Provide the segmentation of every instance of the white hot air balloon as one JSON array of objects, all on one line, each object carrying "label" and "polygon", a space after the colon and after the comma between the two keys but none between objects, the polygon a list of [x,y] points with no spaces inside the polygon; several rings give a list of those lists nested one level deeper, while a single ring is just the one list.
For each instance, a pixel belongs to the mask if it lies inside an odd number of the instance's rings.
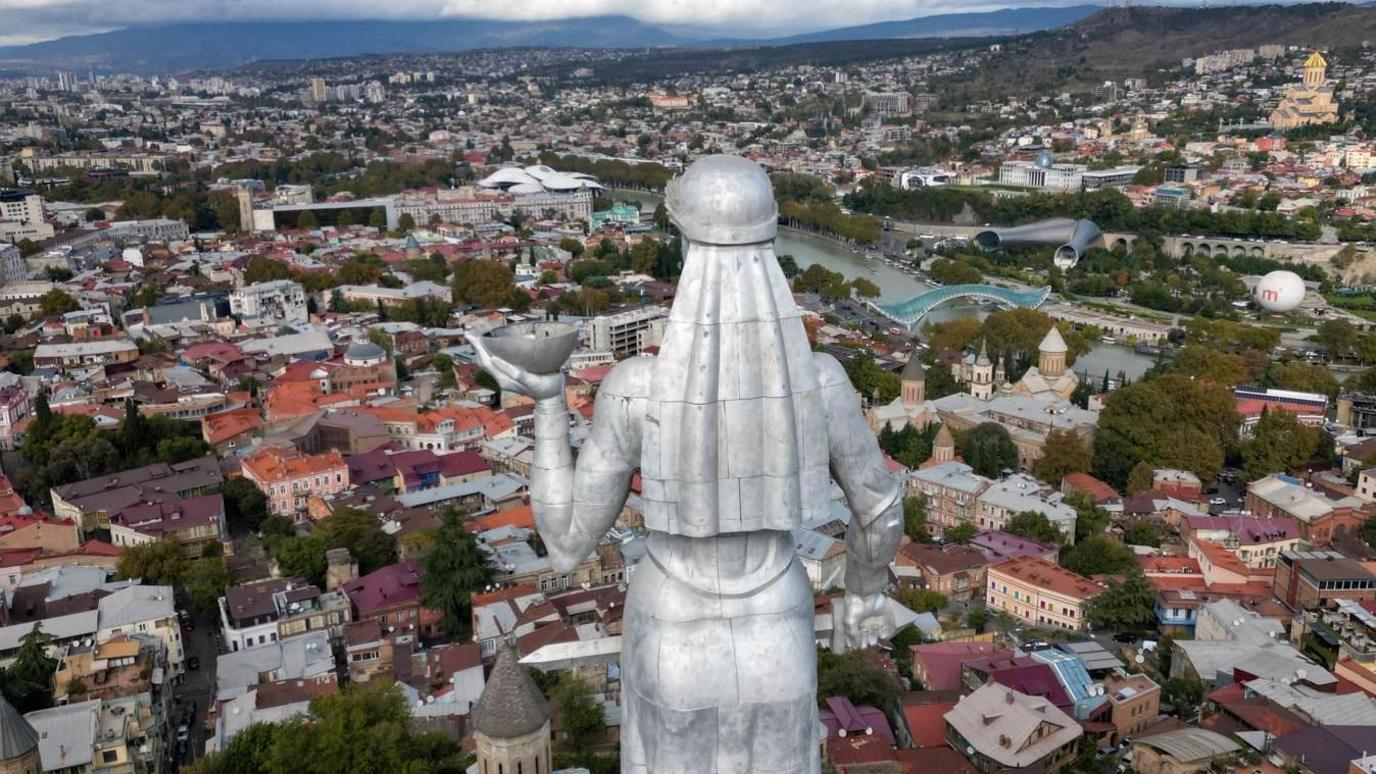
[{"label": "white hot air balloon", "polygon": [[1272,313],[1285,313],[1297,308],[1303,300],[1306,292],[1304,281],[1295,273],[1283,270],[1277,270],[1266,274],[1256,286],[1253,292],[1254,301],[1265,310]]}]

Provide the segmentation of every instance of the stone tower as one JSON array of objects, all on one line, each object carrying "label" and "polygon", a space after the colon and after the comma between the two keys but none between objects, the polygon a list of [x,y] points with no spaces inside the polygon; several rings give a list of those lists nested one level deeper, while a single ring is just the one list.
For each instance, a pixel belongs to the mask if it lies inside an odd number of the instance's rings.
[{"label": "stone tower", "polygon": [[356,579],[358,575],[358,564],[353,559],[348,549],[343,547],[326,550],[327,569],[326,580],[326,590],[331,591],[335,590],[344,584]]},{"label": "stone tower", "polygon": [[994,389],[994,367],[987,353],[986,343],[982,341],[980,351],[972,369],[970,384],[970,394],[976,398],[986,401],[992,397]]},{"label": "stone tower", "polygon": [[1052,380],[1066,371],[1068,348],[1057,327],[1053,325],[1039,345],[1039,355],[1038,370],[1042,376]]},{"label": "stone tower", "polygon": [[1305,86],[1314,87],[1320,86],[1325,82],[1327,63],[1325,59],[1318,51],[1313,51],[1303,65],[1303,72],[1302,81]]},{"label": "stone tower", "polygon": [[526,671],[519,663],[519,655],[513,642],[499,646],[498,655],[481,696],[471,713],[479,774],[552,774],[549,703]]},{"label": "stone tower", "polygon": [[40,759],[39,736],[35,730],[4,697],[0,695],[0,774],[40,774],[43,770]]},{"label": "stone tower", "polygon": [[921,404],[925,398],[925,370],[918,356],[915,352],[910,358],[901,375],[901,399],[903,407],[911,409]]},{"label": "stone tower", "polygon": [[932,452],[930,460],[932,464],[938,464],[953,461],[955,457],[955,446],[953,437],[947,425],[942,424],[933,441]]},{"label": "stone tower", "polygon": [[420,260],[423,256],[422,248],[414,235],[408,235],[405,245],[405,251],[408,260]]}]

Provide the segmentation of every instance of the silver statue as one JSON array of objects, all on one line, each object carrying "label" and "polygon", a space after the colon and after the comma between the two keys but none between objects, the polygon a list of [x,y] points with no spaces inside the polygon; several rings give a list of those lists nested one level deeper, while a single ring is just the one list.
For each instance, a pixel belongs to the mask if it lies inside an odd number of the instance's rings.
[{"label": "silver statue", "polygon": [[[846,537],[844,635],[852,646],[867,646],[884,634],[888,567],[898,545],[902,522],[900,488],[888,474],[846,374],[834,358],[813,352],[773,247],[778,215],[769,178],[759,166],[736,156],[702,158],[668,186],[666,207],[687,244],[683,272],[658,357],[635,357],[617,364],[598,391],[591,434],[573,463],[562,374],[536,372],[481,340],[475,342],[481,364],[506,388],[537,399],[531,498],[539,529],[556,570],[569,571],[594,549],[620,514],[634,470],[640,470],[649,551],[632,580],[624,618],[622,772],[665,774],[813,772],[820,770],[812,589],[794,550],[791,530],[825,519],[830,477],[838,481],[854,513]],[[526,334],[530,347],[540,347],[540,338]]]}]

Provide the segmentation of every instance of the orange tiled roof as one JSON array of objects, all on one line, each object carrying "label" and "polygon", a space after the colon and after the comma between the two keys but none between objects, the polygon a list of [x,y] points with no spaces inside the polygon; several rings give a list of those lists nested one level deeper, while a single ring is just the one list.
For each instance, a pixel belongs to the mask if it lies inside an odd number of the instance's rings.
[{"label": "orange tiled roof", "polygon": [[506,509],[484,516],[478,517],[468,520],[467,525],[471,532],[480,532],[508,526],[527,529],[535,529],[535,522],[532,508],[529,504]]},{"label": "orange tiled roof", "polygon": [[242,465],[246,472],[250,472],[255,479],[262,482],[280,482],[320,474],[328,471],[347,470],[347,466],[343,455],[337,450],[312,455],[302,454],[294,450],[285,450],[275,447],[268,447],[244,459]]},{"label": "orange tiled roof", "polygon": [[1101,586],[1086,578],[1039,557],[1027,556],[1012,559],[989,568],[991,574],[996,573],[1015,579],[1026,585],[1049,591],[1053,593],[1082,600],[1096,596],[1104,590]]},{"label": "orange tiled roof", "polygon": [[231,438],[260,428],[263,424],[262,419],[257,410],[245,408],[219,412],[204,416],[201,420],[203,435],[208,444],[217,445]]}]

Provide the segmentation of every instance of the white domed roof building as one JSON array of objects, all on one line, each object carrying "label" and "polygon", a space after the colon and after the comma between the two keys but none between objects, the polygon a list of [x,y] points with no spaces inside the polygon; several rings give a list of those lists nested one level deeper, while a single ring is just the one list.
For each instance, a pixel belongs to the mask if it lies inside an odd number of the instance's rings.
[{"label": "white domed roof building", "polygon": [[379,365],[387,361],[388,355],[385,349],[378,345],[369,341],[356,341],[347,348],[344,355],[344,361],[346,365],[363,367]]}]

